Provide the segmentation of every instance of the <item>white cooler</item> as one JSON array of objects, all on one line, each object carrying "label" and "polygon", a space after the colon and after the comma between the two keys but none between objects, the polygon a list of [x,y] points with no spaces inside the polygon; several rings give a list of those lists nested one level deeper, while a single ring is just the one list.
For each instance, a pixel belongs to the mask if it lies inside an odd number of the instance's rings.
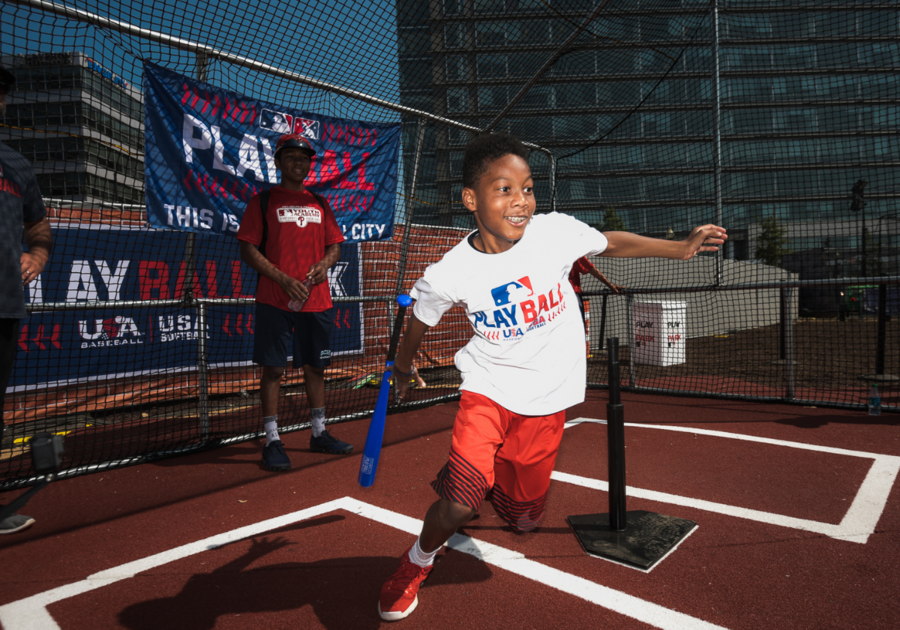
[{"label": "white cooler", "polygon": [[633,308],[634,344],[635,363],[656,366],[667,366],[685,363],[686,324],[686,301],[652,301],[650,302],[635,302]]}]

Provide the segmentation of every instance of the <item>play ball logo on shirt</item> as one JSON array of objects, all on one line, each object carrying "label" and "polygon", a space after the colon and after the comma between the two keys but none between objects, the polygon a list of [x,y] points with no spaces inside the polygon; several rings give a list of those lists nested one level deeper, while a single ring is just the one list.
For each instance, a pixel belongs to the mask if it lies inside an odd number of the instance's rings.
[{"label": "play ball logo on shirt", "polygon": [[322,223],[322,214],[319,208],[311,206],[282,206],[277,210],[277,214],[279,223],[295,223],[301,228],[305,227],[308,223]]},{"label": "play ball logo on shirt", "polygon": [[501,306],[513,303],[519,303],[534,294],[529,276],[525,276],[517,281],[508,282],[491,290],[491,294],[494,301],[495,306]]},{"label": "play ball logo on shirt", "polygon": [[548,290],[542,288],[540,294],[536,294],[529,277],[525,276],[515,281],[510,281],[490,290],[495,309],[473,312],[470,316],[473,327],[487,339],[496,341],[521,339],[528,331],[542,327],[550,323],[566,310],[562,286],[559,282]]}]

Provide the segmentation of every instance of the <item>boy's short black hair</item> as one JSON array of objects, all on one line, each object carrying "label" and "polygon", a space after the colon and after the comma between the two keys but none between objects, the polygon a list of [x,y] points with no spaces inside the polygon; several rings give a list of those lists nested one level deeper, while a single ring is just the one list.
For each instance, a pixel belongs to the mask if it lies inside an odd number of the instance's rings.
[{"label": "boy's short black hair", "polygon": [[462,170],[463,187],[474,189],[482,175],[487,171],[490,163],[510,154],[518,156],[527,161],[528,160],[529,150],[515,137],[509,134],[499,133],[480,135],[468,143],[465,148]]}]

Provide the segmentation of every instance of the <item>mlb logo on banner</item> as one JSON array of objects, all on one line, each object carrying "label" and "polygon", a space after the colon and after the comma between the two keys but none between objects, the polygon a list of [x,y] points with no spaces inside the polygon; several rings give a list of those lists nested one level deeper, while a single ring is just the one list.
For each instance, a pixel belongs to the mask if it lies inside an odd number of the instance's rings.
[{"label": "mlb logo on banner", "polygon": [[304,137],[313,140],[319,139],[319,129],[320,125],[319,121],[300,118],[298,116],[294,122],[293,133],[302,135]]},{"label": "mlb logo on banner", "polygon": [[263,129],[267,129],[280,134],[288,134],[293,133],[293,116],[268,109],[263,109],[260,115],[259,122],[259,127]]}]

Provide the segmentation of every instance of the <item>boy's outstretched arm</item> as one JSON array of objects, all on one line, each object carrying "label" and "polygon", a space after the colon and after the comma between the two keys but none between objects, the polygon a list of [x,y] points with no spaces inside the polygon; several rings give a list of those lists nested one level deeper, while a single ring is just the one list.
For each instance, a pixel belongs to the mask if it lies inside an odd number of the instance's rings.
[{"label": "boy's outstretched arm", "polygon": [[405,333],[401,341],[393,366],[394,370],[393,381],[397,398],[402,399],[408,389],[410,374],[415,373],[414,360],[425,334],[431,328],[417,319],[414,313],[410,317]]},{"label": "boy's outstretched arm", "polygon": [[682,241],[671,241],[645,237],[625,232],[608,232],[604,233],[609,242],[608,247],[600,256],[623,258],[656,257],[680,260],[689,260],[701,252],[717,251],[719,246],[727,239],[726,229],[709,224],[694,228],[688,238]]}]

